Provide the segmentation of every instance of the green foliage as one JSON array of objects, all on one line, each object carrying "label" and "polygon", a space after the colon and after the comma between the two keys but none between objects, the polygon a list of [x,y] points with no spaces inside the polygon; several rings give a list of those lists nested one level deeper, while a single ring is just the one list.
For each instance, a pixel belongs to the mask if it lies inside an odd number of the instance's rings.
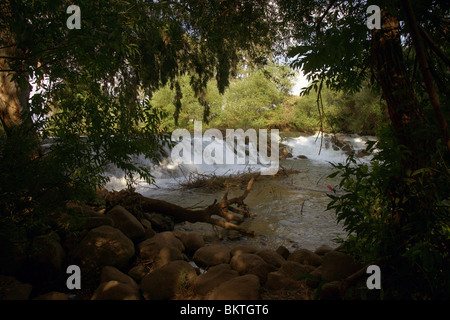
[{"label": "green foliage", "polygon": [[[220,94],[214,80],[209,80],[201,104],[192,87],[187,74],[177,79],[180,86],[182,95],[180,112],[178,116],[178,127],[172,118],[166,118],[164,124],[171,130],[180,127],[193,130],[193,121],[203,120],[205,103],[209,106],[208,124],[204,123],[204,127],[224,128],[228,127],[241,128],[277,128],[283,130],[294,130],[308,132],[314,132],[318,130],[320,117],[317,107],[317,95],[311,94],[300,96],[291,96],[290,92],[293,85],[292,79],[294,75],[293,70],[284,65],[269,64],[266,68],[250,70],[240,70],[240,76],[232,80],[230,87],[225,90],[224,94]],[[383,120],[379,94],[366,87],[359,92],[353,94],[340,92],[335,92],[323,87],[322,94],[325,116],[325,125],[324,130],[330,132],[347,132],[363,134],[375,134],[376,129],[385,121]],[[169,84],[154,93],[151,102],[154,107],[168,114],[173,114],[176,109],[176,90]]]},{"label": "green foliage", "polygon": [[370,165],[358,163],[353,157],[349,157],[346,163],[334,165],[337,171],[330,176],[340,175],[342,179],[339,185],[339,194],[330,195],[331,201],[327,208],[336,210],[337,220],[342,222],[350,235],[346,243],[347,249],[365,262],[380,264],[383,271],[383,287],[388,298],[448,298],[450,282],[450,254],[450,225],[448,183],[450,176],[441,152],[433,155],[435,166],[422,168],[404,175],[402,161],[406,151],[393,141],[391,131],[385,128],[377,147],[379,151]]},{"label": "green foliage", "polygon": [[[81,29],[69,30],[66,25],[68,1],[5,1],[0,6],[0,25],[0,47],[16,45],[21,56],[7,58],[11,68],[15,73],[14,80],[25,90],[29,79],[35,81],[40,91],[34,93],[29,104],[23,106],[23,124],[11,130],[12,136],[2,135],[0,143],[1,194],[0,201],[1,223],[6,220],[20,223],[26,218],[29,224],[40,223],[44,228],[49,222],[43,216],[48,216],[69,200],[88,200],[88,193],[108,180],[103,174],[106,165],[114,164],[125,172],[130,187],[136,175],[151,183],[152,177],[148,169],[134,161],[136,157],[143,156],[156,161],[168,140],[162,133],[167,132],[165,114],[175,114],[172,105],[165,105],[163,109],[152,107],[149,98],[155,90],[169,83],[180,89],[171,100],[174,107],[181,104],[180,84],[175,81],[183,74],[190,71],[190,77],[183,79],[184,103],[192,106],[192,113],[197,111],[194,101],[203,96],[209,80],[215,79],[216,90],[224,91],[244,51],[255,61],[264,56],[272,41],[269,23],[264,11],[265,1],[218,2],[214,1],[100,1],[81,0],[76,3],[81,9]],[[51,145],[42,150],[40,145],[49,141]]]}]

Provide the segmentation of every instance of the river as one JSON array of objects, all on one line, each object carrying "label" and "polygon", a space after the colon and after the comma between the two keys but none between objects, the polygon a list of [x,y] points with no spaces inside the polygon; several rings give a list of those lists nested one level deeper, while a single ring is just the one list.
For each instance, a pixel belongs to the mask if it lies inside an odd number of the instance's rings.
[{"label": "river", "polygon": [[[336,239],[348,237],[341,224],[337,224],[335,213],[326,209],[330,199],[327,195],[330,191],[328,186],[335,187],[339,182],[339,178],[327,178],[335,170],[330,163],[344,162],[347,157],[344,146],[332,142],[331,136],[325,136],[323,141],[316,135],[289,132],[280,134],[281,142],[292,155],[285,159],[280,160],[280,166],[298,171],[285,176],[261,179],[257,180],[245,201],[249,206],[251,212],[257,216],[247,220],[241,225],[256,232],[260,235],[254,238],[243,237],[233,232],[222,233],[223,241],[231,241],[235,244],[239,242],[274,249],[281,245],[291,250],[301,248],[313,250],[321,245],[338,246]],[[184,165],[172,162],[169,157],[157,165],[148,163],[155,178],[155,185],[149,185],[141,181],[136,187],[136,191],[146,196],[168,201],[186,207],[205,207],[216,199],[220,200],[225,191],[211,191],[199,189],[182,189],[179,183],[183,181],[192,173],[224,175],[256,168],[258,166],[232,165]],[[177,225],[175,229],[201,232],[207,240],[213,241],[217,236],[211,225],[200,223],[183,223]],[[365,148],[365,141],[377,139],[373,137],[341,134],[338,139],[357,153]],[[107,172],[111,180],[105,188],[112,190],[125,189],[126,185],[123,172],[111,166]],[[230,197],[242,193],[240,188],[230,190]],[[362,162],[370,162],[371,156],[367,155],[357,159]],[[137,159],[145,162],[147,159]]]}]

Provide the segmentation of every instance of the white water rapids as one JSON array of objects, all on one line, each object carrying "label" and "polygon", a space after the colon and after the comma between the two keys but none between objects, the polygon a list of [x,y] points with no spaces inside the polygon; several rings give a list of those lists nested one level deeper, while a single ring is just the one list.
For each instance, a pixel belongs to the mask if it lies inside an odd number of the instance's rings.
[{"label": "white water rapids", "polygon": [[[304,248],[313,250],[321,245],[337,246],[335,239],[347,237],[341,225],[337,224],[334,212],[325,210],[330,200],[328,185],[333,187],[338,184],[339,178],[327,178],[334,170],[330,163],[346,162],[347,153],[332,142],[331,136],[325,136],[321,144],[321,137],[316,135],[308,135],[300,133],[283,133],[281,142],[293,156],[280,161],[280,166],[299,171],[285,177],[269,178],[257,180],[245,201],[257,216],[244,222],[242,226],[257,232],[260,236],[253,238],[243,237],[229,241],[241,241],[255,245],[275,249],[281,244],[289,249]],[[138,158],[136,160],[149,166],[155,179],[154,186],[140,180],[135,190],[145,196],[168,201],[186,207],[204,207],[221,198],[224,192],[210,192],[199,189],[181,189],[179,183],[196,173],[205,174],[226,175],[240,172],[259,171],[261,165],[257,164],[248,165],[226,164],[183,164],[172,161],[169,156],[158,164],[153,164],[146,159]],[[110,190],[120,190],[126,188],[125,173],[111,165],[106,171],[111,180],[105,187]],[[357,153],[365,149],[367,140],[376,140],[376,138],[356,135],[338,135],[339,140],[352,148]],[[199,223],[194,224],[183,223],[176,226],[177,229],[201,232],[208,239],[214,239],[216,233],[210,225]],[[230,190],[230,197],[241,194],[242,190]],[[357,159],[362,162],[370,162],[371,156],[365,156]],[[229,233],[224,237],[231,237]]]}]

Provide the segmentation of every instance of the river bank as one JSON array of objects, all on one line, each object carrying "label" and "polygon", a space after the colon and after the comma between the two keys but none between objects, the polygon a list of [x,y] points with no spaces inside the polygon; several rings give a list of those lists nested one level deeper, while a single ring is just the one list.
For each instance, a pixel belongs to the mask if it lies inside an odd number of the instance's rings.
[{"label": "river bank", "polygon": [[[69,209],[85,213],[76,233],[53,232],[33,239],[23,239],[21,247],[16,243],[10,243],[17,248],[10,258],[10,274],[0,276],[0,296],[4,299],[94,300],[156,300],[179,299],[207,300],[294,299],[298,300],[342,298],[348,291],[344,280],[363,267],[338,248],[322,246],[313,251],[302,248],[291,251],[281,245],[273,249],[241,243],[224,242],[220,240],[208,241],[201,233],[176,230],[176,224],[171,218],[150,212],[132,213],[119,205],[110,208],[106,204],[98,207],[82,207],[72,204]],[[69,265],[79,266],[81,271],[81,288],[69,290],[67,284],[71,274],[66,272]],[[109,193],[104,189],[100,194],[105,198]],[[68,218],[63,215],[57,219]]]}]

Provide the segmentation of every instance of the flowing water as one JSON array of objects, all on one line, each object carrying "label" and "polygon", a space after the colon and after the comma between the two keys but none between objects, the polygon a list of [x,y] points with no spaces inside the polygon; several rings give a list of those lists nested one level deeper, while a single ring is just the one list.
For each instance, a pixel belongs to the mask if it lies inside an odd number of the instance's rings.
[{"label": "flowing water", "polygon": [[[275,249],[280,245],[292,249],[301,248],[314,249],[321,245],[337,246],[336,238],[346,238],[346,233],[336,221],[335,212],[325,210],[330,199],[327,195],[330,191],[327,186],[335,187],[340,179],[326,177],[335,171],[330,163],[346,162],[347,154],[333,142],[330,136],[325,136],[322,142],[319,136],[299,133],[281,133],[282,143],[293,156],[280,161],[280,166],[299,171],[286,176],[274,177],[266,177],[257,180],[245,201],[249,206],[251,212],[256,214],[255,218],[248,219],[240,225],[258,233],[260,236],[254,238],[242,237],[232,232],[226,233],[224,241],[243,242],[257,246]],[[168,201],[186,207],[204,207],[222,198],[224,191],[214,192],[198,189],[181,189],[179,183],[185,180],[189,175],[194,173],[222,175],[258,169],[258,165],[199,165],[174,163],[169,157],[156,166],[148,163],[155,178],[155,186],[140,182],[135,190],[145,196]],[[217,233],[210,224],[196,223],[183,223],[176,226],[177,229],[202,232],[208,240],[217,237]],[[354,135],[339,135],[339,140],[352,147],[357,152],[365,148],[365,142],[375,137],[365,137]],[[126,184],[123,172],[114,168],[109,168],[110,183],[106,187],[110,190],[119,190],[125,188]],[[229,198],[242,193],[242,189],[231,189]],[[371,156],[364,156],[357,161],[370,162]],[[146,159],[137,159],[145,163]]]}]

